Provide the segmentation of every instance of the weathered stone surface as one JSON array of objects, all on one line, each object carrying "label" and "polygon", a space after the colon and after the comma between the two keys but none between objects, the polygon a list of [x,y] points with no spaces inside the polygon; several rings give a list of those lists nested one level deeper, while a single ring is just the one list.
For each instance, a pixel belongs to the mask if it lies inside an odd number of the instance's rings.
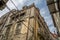
[{"label": "weathered stone surface", "polygon": [[50,4],[54,2],[54,0],[46,0],[48,5],[49,4]]},{"label": "weathered stone surface", "polygon": [[[2,16],[0,20],[1,20],[2,24],[0,25],[1,29],[0,27],[0,33],[1,37],[0,35],[0,40],[48,40],[52,39],[53,40],[53,38],[51,38],[49,29],[48,28],[48,27],[43,18],[40,14],[38,9],[33,5],[28,6],[25,10],[25,8],[19,11],[17,10],[12,10],[9,12],[7,13],[9,14],[4,14],[6,15]],[[2,23],[2,21],[3,21],[3,22]],[[48,39],[48,37],[49,37],[49,38]]]},{"label": "weathered stone surface", "polygon": [[[52,4],[48,4],[48,1],[47,1],[47,4],[52,17],[54,24],[57,30],[58,37],[60,37],[60,0],[54,0],[54,2],[52,2]],[[51,0],[49,2],[50,2]],[[53,4],[55,4],[53,5]]]},{"label": "weathered stone surface", "polygon": [[50,4],[52,5],[48,5],[50,13],[51,12],[52,13],[56,12],[55,5],[56,4]]},{"label": "weathered stone surface", "polygon": [[6,4],[8,0],[0,0],[0,10],[4,9],[6,6]]}]

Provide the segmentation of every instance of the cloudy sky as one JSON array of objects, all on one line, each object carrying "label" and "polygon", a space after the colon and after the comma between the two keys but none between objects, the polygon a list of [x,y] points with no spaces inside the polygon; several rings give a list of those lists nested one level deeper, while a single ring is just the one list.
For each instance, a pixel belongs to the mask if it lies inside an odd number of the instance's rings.
[{"label": "cloudy sky", "polygon": [[[31,5],[32,3],[35,3],[36,7],[38,7],[40,9],[40,13],[43,16],[46,22],[49,27],[49,28],[52,33],[54,33],[54,31],[56,31],[56,28],[55,29],[52,21],[52,18],[51,18],[50,12],[49,12],[47,5],[46,5],[46,1],[45,0],[12,0],[15,3],[13,4],[12,2],[9,0],[6,5],[12,10],[12,9],[18,9],[21,10],[24,5]],[[6,13],[10,11],[7,8],[4,9],[2,11],[0,10],[0,17]],[[17,6],[15,7],[14,4]],[[17,7],[17,8],[16,7]]]}]

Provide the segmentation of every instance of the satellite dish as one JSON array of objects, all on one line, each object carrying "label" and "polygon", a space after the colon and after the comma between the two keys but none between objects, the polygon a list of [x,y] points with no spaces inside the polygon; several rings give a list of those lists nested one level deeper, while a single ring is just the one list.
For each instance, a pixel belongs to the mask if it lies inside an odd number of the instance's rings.
[{"label": "satellite dish", "polygon": [[0,0],[0,10],[4,9],[6,6],[6,4],[8,0]]}]

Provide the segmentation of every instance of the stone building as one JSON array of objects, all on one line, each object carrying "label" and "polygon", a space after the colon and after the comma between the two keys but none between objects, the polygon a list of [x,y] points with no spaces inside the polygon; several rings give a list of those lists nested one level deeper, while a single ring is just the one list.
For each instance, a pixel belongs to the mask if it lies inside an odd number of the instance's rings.
[{"label": "stone building", "polygon": [[34,4],[33,4],[29,6],[25,6],[21,9],[23,10],[18,11],[20,10],[12,10],[4,15],[0,18],[0,40],[53,40],[53,38],[51,37],[49,29],[42,16],[40,15],[38,7],[37,9]]},{"label": "stone building", "polygon": [[58,36],[60,39],[60,0],[47,0],[47,4],[51,15],[55,26],[57,29]]},{"label": "stone building", "polygon": [[0,0],[0,10],[4,9],[6,6],[6,4],[8,0]]}]

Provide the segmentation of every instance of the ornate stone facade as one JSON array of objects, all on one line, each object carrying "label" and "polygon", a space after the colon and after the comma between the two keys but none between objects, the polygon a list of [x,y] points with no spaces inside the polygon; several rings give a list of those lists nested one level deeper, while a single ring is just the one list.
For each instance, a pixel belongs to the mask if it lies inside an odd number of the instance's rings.
[{"label": "ornate stone facade", "polygon": [[52,17],[54,24],[57,29],[58,36],[60,39],[60,0],[47,0],[47,4]]},{"label": "ornate stone facade", "polygon": [[20,10],[12,10],[6,14],[1,17],[0,20],[0,40],[55,40],[51,37],[50,32],[47,25],[44,20],[42,16],[40,15],[38,7],[37,9],[34,4],[29,6],[25,6],[21,9],[23,10],[18,11]]}]

